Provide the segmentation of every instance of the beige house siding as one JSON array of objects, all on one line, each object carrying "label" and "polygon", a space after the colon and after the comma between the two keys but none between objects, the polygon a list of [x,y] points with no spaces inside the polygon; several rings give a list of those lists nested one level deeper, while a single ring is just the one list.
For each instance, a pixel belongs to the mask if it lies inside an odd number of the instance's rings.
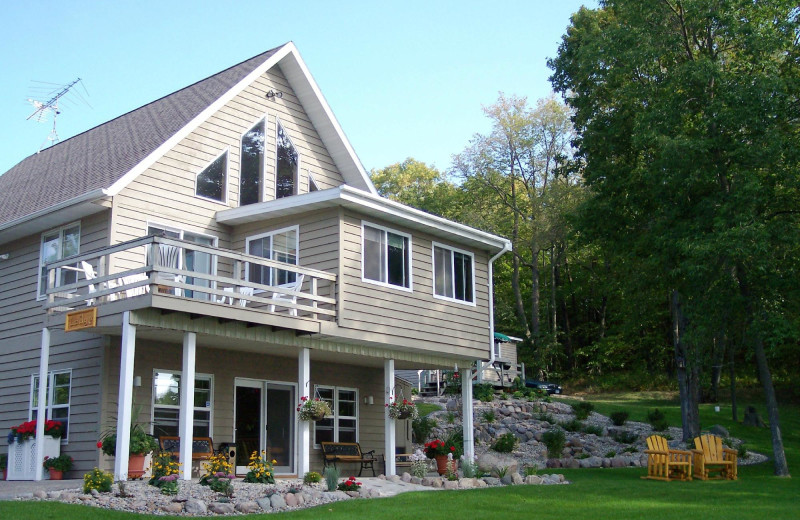
[{"label": "beige house siding", "polygon": [[[361,330],[366,334],[380,334],[417,341],[419,348],[445,353],[470,357],[487,357],[489,345],[487,255],[484,251],[475,251],[475,306],[433,298],[432,241],[448,244],[447,242],[417,231],[412,232],[386,222],[346,212],[343,220],[341,237],[343,253],[341,279],[344,294],[341,327]],[[362,221],[412,234],[412,292],[362,281],[362,248],[361,237]]]}]

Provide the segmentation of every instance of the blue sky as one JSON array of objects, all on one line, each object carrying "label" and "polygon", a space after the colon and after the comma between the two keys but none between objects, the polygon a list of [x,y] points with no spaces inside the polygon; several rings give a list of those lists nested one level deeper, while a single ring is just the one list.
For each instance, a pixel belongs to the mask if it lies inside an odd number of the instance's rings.
[{"label": "blue sky", "polygon": [[0,48],[0,111],[3,123],[0,145],[0,173],[38,150],[50,132],[51,124],[25,120],[35,110],[25,99],[48,97],[40,82],[66,84],[80,76],[88,94],[82,90],[63,101],[57,127],[61,141],[287,41],[294,41],[366,169],[379,168],[413,157],[447,171],[451,156],[465,149],[472,135],[490,129],[480,107],[494,103],[500,91],[528,97],[531,103],[550,94],[546,58],[553,57],[571,16],[582,4],[596,8],[596,0],[392,1],[243,0],[237,1],[173,0],[139,1],[36,0],[2,5],[3,44]]}]

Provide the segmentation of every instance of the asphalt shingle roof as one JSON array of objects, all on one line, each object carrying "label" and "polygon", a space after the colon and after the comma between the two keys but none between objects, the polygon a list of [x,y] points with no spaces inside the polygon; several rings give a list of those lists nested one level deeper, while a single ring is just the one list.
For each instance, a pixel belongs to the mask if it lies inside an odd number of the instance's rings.
[{"label": "asphalt shingle roof", "polygon": [[0,176],[0,226],[98,189],[107,189],[210,105],[281,48],[277,47],[132,111],[68,139],[28,157]]}]

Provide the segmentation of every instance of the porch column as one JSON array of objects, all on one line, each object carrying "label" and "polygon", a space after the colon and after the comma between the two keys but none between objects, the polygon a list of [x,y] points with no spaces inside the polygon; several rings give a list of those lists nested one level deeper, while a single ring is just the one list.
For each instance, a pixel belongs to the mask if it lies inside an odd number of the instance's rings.
[{"label": "porch column", "polygon": [[[45,327],[42,331],[40,358],[38,397],[36,437],[36,461],[43,461],[44,457],[44,438],[47,404],[48,371],[49,361],[50,335],[49,329]],[[35,472],[34,481],[40,481],[43,477],[43,465],[40,463],[35,465]]]},{"label": "porch column", "polygon": [[134,365],[136,327],[130,324],[130,311],[123,312],[122,323],[121,354],[119,384],[117,420],[116,430],[117,436],[114,471],[114,480],[126,481],[128,477],[128,464],[130,440],[130,434],[132,418],[133,373]]},{"label": "porch column", "polygon": [[466,459],[472,461],[475,454],[474,444],[473,421],[473,408],[472,404],[473,396],[473,387],[471,377],[471,368],[466,368],[461,370],[462,391],[462,416],[464,448],[464,454]]},{"label": "porch column", "polygon": [[[387,476],[395,475],[396,471],[395,464],[395,424],[393,419],[391,419],[385,409],[383,410],[385,427],[385,472]],[[385,405],[390,405],[394,398],[395,379],[394,366],[394,359],[388,359],[384,361]]]},{"label": "porch column", "polygon": [[[310,425],[308,421],[298,421],[297,471],[298,478],[304,476],[310,469]],[[312,391],[310,387],[310,349],[306,348],[301,348],[298,354],[298,385],[300,395],[312,398]]]},{"label": "porch column", "polygon": [[194,397],[196,349],[196,332],[184,332],[183,346],[182,369],[180,391],[179,434],[180,438],[180,446],[179,461],[181,465],[181,479],[191,481]]}]

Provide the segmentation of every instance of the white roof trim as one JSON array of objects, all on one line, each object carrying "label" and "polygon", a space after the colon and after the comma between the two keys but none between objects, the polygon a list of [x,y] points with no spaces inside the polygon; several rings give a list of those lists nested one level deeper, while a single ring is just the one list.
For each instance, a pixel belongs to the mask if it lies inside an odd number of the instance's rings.
[{"label": "white roof trim", "polygon": [[[372,183],[335,118],[331,110],[293,43],[289,42],[279,49],[270,57],[200,113],[182,128],[136,165],[106,190],[106,194],[112,196],[117,194],[154,163],[253,82],[271,68],[279,64],[284,65],[283,71],[299,98],[301,91],[306,90],[312,92],[313,96],[303,95],[304,104],[314,105],[326,116],[322,118],[318,116],[312,122],[323,134],[326,127],[330,127],[339,142],[331,142],[329,138],[325,143],[346,181],[358,183],[363,181],[363,186],[373,194],[377,193]],[[307,111],[312,112],[312,107],[307,107]]]},{"label": "white roof trim", "polygon": [[96,189],[90,192],[85,193],[73,198],[45,208],[12,221],[0,225],[0,232],[17,226],[29,221],[35,220],[40,217],[60,210],[68,207],[86,202],[91,202],[105,197],[110,194],[105,189]]},{"label": "white roof trim", "polygon": [[456,242],[476,242],[491,250],[502,250],[507,247],[510,249],[510,241],[502,237],[442,218],[382,197],[345,185],[338,187],[225,210],[217,211],[216,221],[223,224],[233,225],[270,218],[274,215],[293,210],[299,212],[316,207],[340,205],[370,210],[387,219],[443,232]]}]

